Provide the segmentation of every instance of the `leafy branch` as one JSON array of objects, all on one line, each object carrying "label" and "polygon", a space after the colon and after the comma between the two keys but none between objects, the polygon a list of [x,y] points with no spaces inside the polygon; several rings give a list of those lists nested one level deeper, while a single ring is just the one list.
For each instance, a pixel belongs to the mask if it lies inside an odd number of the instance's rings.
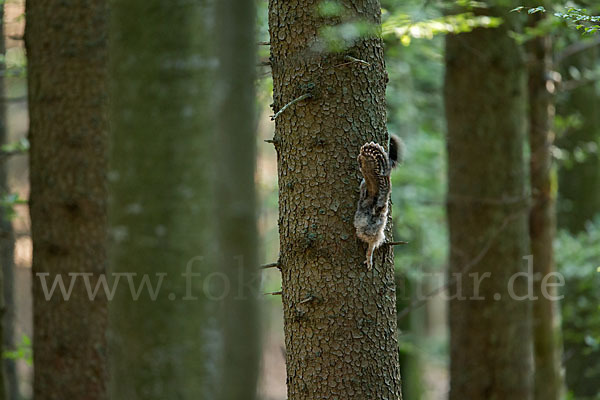
[{"label": "leafy branch", "polygon": [[[581,9],[573,7],[569,7],[563,12],[553,12],[554,16],[567,22],[575,25],[576,30],[583,30],[584,33],[588,34],[592,34],[600,31],[600,16],[590,14],[587,9]],[[520,6],[511,10],[511,12],[518,12],[527,11],[528,14],[543,13],[547,12],[544,6],[530,7]]]},{"label": "leafy branch", "polygon": [[319,33],[319,37],[328,51],[341,52],[352,46],[357,40],[368,37],[385,36],[393,35],[399,38],[403,45],[408,46],[413,38],[431,39],[437,35],[450,33],[455,34],[469,32],[477,28],[496,28],[504,22],[501,18],[482,15],[475,15],[472,8],[487,8],[484,3],[472,0],[457,0],[456,4],[469,10],[466,12],[443,16],[419,21],[415,21],[410,15],[403,13],[395,13],[391,15],[384,10],[384,21],[381,27],[365,20],[356,19],[346,11],[344,7],[336,1],[326,0],[318,4],[318,13],[324,18],[331,19],[332,24],[322,28]]},{"label": "leafy branch", "polygon": [[449,15],[422,21],[412,21],[410,17],[406,14],[399,14],[391,17],[383,23],[382,32],[384,36],[393,34],[399,38],[404,45],[409,45],[412,38],[419,38],[432,39],[435,35],[452,33],[455,34],[469,32],[476,28],[495,28],[502,24],[503,20],[500,18],[488,16],[476,16],[472,11],[453,15]]}]

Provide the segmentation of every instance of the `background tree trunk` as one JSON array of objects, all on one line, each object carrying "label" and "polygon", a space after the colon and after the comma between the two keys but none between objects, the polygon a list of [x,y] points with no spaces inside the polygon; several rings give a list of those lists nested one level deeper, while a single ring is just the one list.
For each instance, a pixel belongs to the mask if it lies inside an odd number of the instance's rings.
[{"label": "background tree trunk", "polygon": [[[9,209],[2,207],[0,211],[0,305],[1,312],[0,325],[0,355],[4,350],[13,349],[14,345],[14,337],[13,330],[14,324],[13,293],[14,243],[14,234]],[[3,359],[0,368],[0,400],[8,399],[11,393],[15,393],[16,375],[15,361],[11,359]],[[6,62],[4,58],[0,63],[0,145],[7,143],[7,137],[4,77],[6,73]],[[7,159],[0,159],[0,196],[9,195]],[[4,4],[0,4],[0,54],[4,57],[6,53],[4,33]]]},{"label": "background tree trunk", "polygon": [[[523,150],[525,135],[525,68],[522,52],[507,32],[510,24],[508,9],[496,10],[506,21],[501,27],[493,29],[476,29],[469,33],[446,36],[446,55],[445,99],[447,124],[448,178],[447,210],[450,235],[450,279],[459,279],[460,283],[452,287],[449,314],[450,325],[451,381],[450,399],[531,399],[533,382],[530,302],[514,300],[507,290],[510,276],[526,269],[523,257],[529,254],[527,223],[528,200],[525,188],[526,177]],[[526,280],[522,277],[515,281],[515,293],[521,296],[527,291]],[[479,300],[475,300],[474,273],[476,278],[482,279],[479,289]]]},{"label": "background tree trunk", "polygon": [[[419,399],[423,397],[425,384],[423,381],[423,363],[422,359],[418,353],[414,351],[414,347],[418,346],[422,343],[412,344],[415,343],[407,339],[408,343],[407,350],[402,349],[402,334],[414,335],[416,337],[425,337],[426,333],[425,325],[425,321],[427,317],[427,311],[426,307],[412,309],[410,314],[397,319],[400,345],[399,360],[401,366],[402,386],[403,397],[407,399]],[[407,274],[402,274],[396,271],[396,306],[399,311],[411,306],[413,302],[417,301],[418,293],[429,293],[421,288],[426,286],[426,282],[420,282]],[[410,245],[419,247],[420,239],[416,240],[416,245],[412,236]]]},{"label": "background tree trunk", "polygon": [[210,25],[214,12],[211,1],[192,2],[185,0],[114,0],[111,9],[111,107],[112,139],[110,179],[111,268],[113,273],[138,273],[134,279],[137,288],[146,273],[155,290],[162,274],[163,281],[154,301],[146,287],[135,301],[123,277],[110,310],[111,332],[111,397],[116,400],[142,399],[146,400],[218,398],[222,360],[219,356],[222,346],[221,333],[215,311],[226,290],[221,277],[208,274],[214,271],[215,226],[211,219],[213,189],[210,175],[216,170],[212,159],[214,130],[212,102],[220,98],[211,91],[215,62]]},{"label": "background tree trunk", "polygon": [[34,362],[34,395],[36,400],[53,399],[105,399],[106,356],[105,333],[107,318],[107,303],[102,291],[93,301],[89,300],[83,284],[75,285],[70,299],[64,300],[59,290],[47,301],[40,283],[47,273],[48,287],[59,275],[68,287],[71,273],[90,273],[93,288],[99,275],[105,273],[106,213],[106,169],[107,125],[105,116],[106,106],[106,3],[102,0],[92,0],[73,4],[59,0],[42,1],[26,1],[26,44],[28,56],[28,90],[30,125],[30,176],[31,184],[30,207],[33,248]]},{"label": "background tree trunk", "polygon": [[[343,53],[328,53],[318,35],[319,29],[334,21],[319,17],[316,0],[293,2],[269,0],[269,19],[272,69],[274,84],[274,111],[279,111],[289,102],[307,93],[313,96],[291,106],[277,118],[274,140],[278,156],[280,257],[282,276],[288,395],[289,400],[326,398],[401,399],[396,326],[395,291],[392,249],[385,245],[376,251],[374,269],[368,272],[364,264],[366,248],[356,237],[353,221],[361,178],[356,160],[361,144],[373,140],[387,147],[385,98],[386,76],[381,38],[362,38]],[[371,24],[380,24],[380,4],[378,0],[344,0],[339,3],[350,21],[359,18]],[[350,55],[367,63],[348,62],[345,55]]]},{"label": "background tree trunk", "polygon": [[[555,271],[553,243],[556,227],[555,208],[556,188],[556,176],[552,161],[552,149],[554,134],[551,129],[554,116],[554,82],[550,80],[550,72],[552,52],[551,40],[549,36],[542,36],[530,40],[527,45],[528,55],[529,131],[531,188],[533,201],[529,217],[529,225],[533,267],[534,273],[540,276],[533,288],[538,299],[533,302],[533,331],[535,378],[534,387],[534,398],[538,400],[558,400],[561,396],[562,385],[561,372],[561,338],[559,311],[556,301],[549,300],[541,290],[541,279]],[[540,13],[531,17],[534,26],[543,19]]]},{"label": "background tree trunk", "polygon": [[216,19],[215,34],[219,64],[216,79],[216,126],[215,169],[219,171],[216,182],[216,207],[219,256],[221,264],[220,270],[226,274],[233,290],[225,297],[222,318],[224,341],[224,367],[221,386],[223,400],[256,400],[260,357],[260,323],[258,316],[259,283],[258,256],[257,205],[255,187],[256,151],[255,62],[256,42],[254,27],[256,15],[254,2],[245,0],[218,0],[216,8]]}]

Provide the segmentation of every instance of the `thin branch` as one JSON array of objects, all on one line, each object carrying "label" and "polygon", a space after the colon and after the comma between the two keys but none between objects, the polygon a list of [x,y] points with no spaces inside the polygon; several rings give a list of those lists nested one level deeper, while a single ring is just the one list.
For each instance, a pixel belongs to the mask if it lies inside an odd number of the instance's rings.
[{"label": "thin branch", "polygon": [[315,298],[314,296],[310,295],[303,300],[297,303],[298,305],[301,304],[307,303],[314,300]]},{"label": "thin branch", "polygon": [[273,122],[278,117],[288,108],[296,103],[301,101],[312,97],[312,93],[306,93],[288,103],[280,109],[277,113],[270,117]]},{"label": "thin branch", "polygon": [[349,61],[351,62],[358,63],[368,66],[372,65],[371,64],[363,60],[353,57],[349,55],[346,55],[344,58]]},{"label": "thin branch", "polygon": [[278,143],[278,141],[274,139],[265,139],[264,142],[272,144],[274,144]]},{"label": "thin branch", "polygon": [[269,69],[262,73],[258,73],[256,76],[256,79],[263,79],[271,75],[272,73],[270,69]]},{"label": "thin branch", "polygon": [[391,241],[393,242],[388,242],[384,243],[385,245],[390,246],[402,245],[409,244],[409,242],[405,241]]},{"label": "thin branch", "polygon": [[564,81],[560,84],[561,91],[570,91],[578,88],[583,86],[595,83],[598,79],[581,79],[577,80],[573,79],[574,80]]},{"label": "thin branch", "polygon": [[596,38],[596,39],[588,41],[582,41],[574,43],[568,46],[561,52],[557,55],[555,60],[555,64],[560,64],[565,59],[578,53],[594,47],[600,45],[600,38]]},{"label": "thin branch", "polygon": [[269,46],[272,44],[268,41],[259,41],[257,44],[261,46]]},{"label": "thin branch", "polygon": [[282,291],[276,291],[278,292],[264,293],[264,295],[271,295],[275,296],[278,295],[282,295]]},{"label": "thin branch", "polygon": [[349,55],[347,55],[343,58],[348,61],[348,62],[336,65],[336,66],[333,67],[335,68],[351,64],[356,63],[358,63],[366,66],[370,66],[371,64],[363,60],[359,59],[356,58]]},{"label": "thin branch", "polygon": [[271,263],[263,265],[259,268],[262,269],[276,268],[280,269],[279,262],[273,262],[275,263]]}]

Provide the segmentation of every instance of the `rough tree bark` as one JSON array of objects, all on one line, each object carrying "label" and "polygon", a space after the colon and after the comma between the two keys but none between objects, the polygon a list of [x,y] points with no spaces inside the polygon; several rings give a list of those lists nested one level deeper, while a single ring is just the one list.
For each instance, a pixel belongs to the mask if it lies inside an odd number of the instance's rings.
[{"label": "rough tree bark", "polygon": [[[562,385],[561,370],[561,349],[559,308],[557,302],[546,297],[541,289],[541,280],[549,274],[555,272],[553,244],[556,227],[555,209],[556,189],[556,178],[552,160],[552,146],[554,138],[552,123],[554,116],[554,84],[550,79],[552,48],[550,36],[542,36],[530,40],[527,45],[528,55],[529,132],[531,189],[533,199],[529,217],[529,226],[533,271],[539,279],[534,287],[536,299],[533,303],[533,332],[535,377],[534,386],[534,398],[538,400],[558,400],[561,396]],[[544,19],[539,13],[531,17],[533,26]]]},{"label": "rough tree bark", "polygon": [[106,213],[106,150],[107,146],[106,93],[106,4],[104,0],[91,0],[74,4],[60,0],[26,1],[26,45],[28,57],[28,90],[30,125],[30,209],[33,246],[34,364],[34,395],[36,400],[53,399],[105,399],[106,358],[105,333],[107,318],[107,303],[102,291],[93,301],[89,300],[83,284],[75,285],[70,299],[65,300],[58,289],[50,300],[46,300],[41,282],[46,278],[49,287],[58,275],[69,283],[69,273],[83,273],[92,275],[90,283],[94,286],[99,275],[105,273]]},{"label": "rough tree bark", "polygon": [[[528,200],[525,188],[526,177],[523,151],[526,125],[525,106],[525,66],[521,50],[508,35],[511,17],[507,9],[477,10],[494,13],[507,20],[501,27],[493,29],[476,29],[469,33],[446,36],[445,104],[447,121],[448,181],[447,207],[450,236],[450,262],[449,279],[460,280],[460,284],[452,285],[449,311],[451,359],[451,400],[502,399],[530,399],[532,394],[532,355],[530,302],[514,300],[508,291],[510,277],[526,268],[523,257],[529,254],[527,223]],[[519,297],[526,293],[526,280],[522,277],[515,280],[514,291]],[[476,281],[482,282],[477,292]]]},{"label": "rough tree bark", "polygon": [[[269,19],[272,69],[274,84],[274,111],[280,111],[286,104],[306,94],[312,96],[290,106],[277,117],[274,141],[278,156],[280,259],[282,278],[288,395],[289,400],[312,399],[401,399],[396,327],[395,293],[392,248],[384,245],[375,252],[375,267],[370,273],[364,265],[366,246],[356,238],[353,223],[360,179],[356,157],[362,144],[373,140],[387,147],[385,92],[387,77],[384,64],[382,40],[375,37],[362,38],[342,53],[327,53],[317,34],[329,22],[318,15],[317,0],[293,1],[269,0]],[[380,24],[380,4],[378,0],[345,0],[340,2],[344,14],[375,24]],[[365,62],[349,62],[348,55]]]}]

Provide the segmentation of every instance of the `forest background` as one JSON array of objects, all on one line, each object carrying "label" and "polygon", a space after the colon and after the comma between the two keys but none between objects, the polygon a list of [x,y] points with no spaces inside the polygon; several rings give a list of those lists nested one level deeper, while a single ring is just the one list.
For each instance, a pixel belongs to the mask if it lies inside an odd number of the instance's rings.
[{"label": "forest background", "polygon": [[[398,310],[410,307],[410,312],[399,314],[401,361],[405,397],[411,399],[443,399],[448,391],[448,329],[446,321],[446,304],[440,292],[422,303],[403,300],[432,292],[443,285],[448,255],[448,236],[445,211],[446,178],[445,127],[443,97],[444,59],[444,34],[450,31],[467,31],[473,28],[473,19],[450,21],[444,18],[445,8],[435,2],[383,0],[382,4],[386,63],[389,79],[387,93],[388,129],[404,139],[407,149],[405,165],[393,173],[394,236],[411,242],[395,252],[399,293]],[[563,349],[563,364],[566,368],[566,381],[570,398],[582,398],[597,390],[600,379],[600,282],[598,276],[600,253],[600,103],[600,41],[594,32],[585,34],[559,17],[551,17],[546,31],[553,39],[553,79],[556,84],[555,146],[553,152],[559,182],[557,207],[558,229],[555,244],[557,270],[566,278],[565,297],[561,302]],[[11,220],[15,231],[14,273],[5,270],[5,279],[14,281],[13,295],[7,302],[5,345],[9,350],[5,355],[9,364],[7,377],[14,393],[27,400],[32,394],[31,338],[32,334],[31,293],[31,247],[29,213],[24,199],[28,199],[27,116],[26,59],[22,39],[24,27],[24,3],[12,0],[5,3],[6,72],[5,89],[9,151],[24,152],[5,161],[9,175],[8,190],[2,201],[14,210]],[[268,46],[258,45],[258,58],[263,61],[256,81],[259,119],[257,139],[258,157],[256,183],[259,190],[261,261],[266,264],[278,258],[278,204],[276,152],[266,141],[273,137],[274,126],[271,120],[272,82],[267,61],[269,54]],[[268,295],[263,300],[263,348],[260,392],[264,399],[284,399],[286,395],[283,325],[280,297]],[[258,42],[268,42],[267,2],[258,0]],[[276,268],[264,271],[263,289],[268,294],[281,290],[281,280]],[[600,12],[592,3],[556,4],[556,12],[570,7],[585,7],[592,14]]]}]

